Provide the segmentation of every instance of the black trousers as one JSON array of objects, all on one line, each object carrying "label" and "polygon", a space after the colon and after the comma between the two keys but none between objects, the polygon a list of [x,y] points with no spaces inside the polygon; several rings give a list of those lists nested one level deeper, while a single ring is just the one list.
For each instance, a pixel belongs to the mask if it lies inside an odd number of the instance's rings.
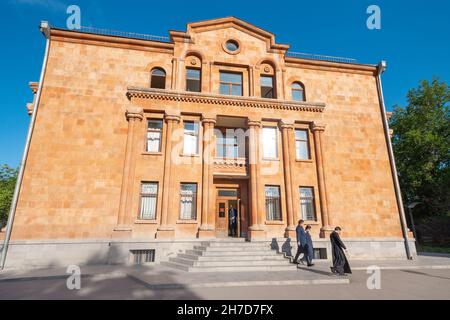
[{"label": "black trousers", "polygon": [[302,260],[306,261],[308,265],[312,264],[312,262],[310,257],[308,254],[307,250],[306,245],[302,246],[298,246],[297,252],[295,257],[294,259],[294,263],[297,263],[300,256],[303,252],[304,255],[302,259]]}]

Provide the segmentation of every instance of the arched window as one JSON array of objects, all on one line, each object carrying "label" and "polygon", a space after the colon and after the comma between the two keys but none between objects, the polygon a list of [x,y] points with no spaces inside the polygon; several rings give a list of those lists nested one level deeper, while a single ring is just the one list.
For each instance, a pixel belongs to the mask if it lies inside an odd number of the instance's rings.
[{"label": "arched window", "polygon": [[161,68],[154,68],[151,72],[151,88],[161,89],[165,89],[166,87],[166,72]]},{"label": "arched window", "polygon": [[299,101],[305,101],[305,91],[303,83],[295,82],[292,85],[292,100]]}]

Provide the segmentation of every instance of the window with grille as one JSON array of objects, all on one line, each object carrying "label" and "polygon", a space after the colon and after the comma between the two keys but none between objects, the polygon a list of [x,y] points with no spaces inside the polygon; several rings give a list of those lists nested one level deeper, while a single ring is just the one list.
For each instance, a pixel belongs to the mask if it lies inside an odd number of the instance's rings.
[{"label": "window with grille", "polygon": [[242,74],[241,73],[237,73],[221,71],[220,74],[220,94],[227,95],[242,96],[243,94],[242,84],[243,82]]},{"label": "window with grille", "polygon": [[261,88],[261,97],[264,98],[275,99],[276,97],[274,87],[274,77],[272,76],[262,75],[260,79],[261,83],[260,82]]},{"label": "window with grille", "polygon": [[141,183],[141,198],[140,219],[145,220],[156,220],[157,196],[158,198],[158,183]]},{"label": "window with grille", "polygon": [[278,158],[278,143],[277,128],[273,127],[264,127],[263,130],[263,142],[264,140],[263,149],[263,154],[265,159],[274,159]]},{"label": "window with grille", "polygon": [[266,210],[267,220],[270,221],[282,221],[281,209],[280,198],[280,188],[277,186],[266,186],[265,188],[266,206]]},{"label": "window with grille", "polygon": [[197,184],[193,184],[183,183],[181,184],[180,199],[180,220],[197,220]]},{"label": "window with grille", "polygon": [[156,250],[153,249],[149,250],[132,250],[130,251],[132,256],[133,261],[135,265],[140,265],[148,263],[152,263],[155,262],[155,251]]},{"label": "window with grille", "polygon": [[309,187],[301,187],[300,190],[300,205],[301,209],[302,219],[308,221],[316,221],[316,215],[314,201],[314,192],[313,188]]},{"label": "window with grille", "polygon": [[306,130],[295,130],[296,151],[296,156],[297,160],[310,160],[309,141],[308,131]]},{"label": "window with grille", "polygon": [[147,139],[147,152],[159,152],[161,151],[162,129],[163,125],[163,121],[161,120],[148,120]]},{"label": "window with grille", "polygon": [[190,121],[185,121],[184,124],[184,146],[183,153],[186,155],[197,155],[199,151],[199,126],[198,122]]},{"label": "window with grille", "polygon": [[195,68],[187,68],[186,71],[186,91],[193,92],[201,92],[201,69]]}]

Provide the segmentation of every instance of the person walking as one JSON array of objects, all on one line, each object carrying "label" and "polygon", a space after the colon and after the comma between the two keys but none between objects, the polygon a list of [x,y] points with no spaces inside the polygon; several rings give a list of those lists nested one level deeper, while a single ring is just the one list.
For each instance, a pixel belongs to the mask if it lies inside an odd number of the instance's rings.
[{"label": "person walking", "polygon": [[334,274],[342,276],[346,274],[351,274],[352,272],[348,261],[345,253],[347,249],[340,237],[340,234],[342,230],[340,227],[336,227],[333,233],[331,233],[330,237],[332,253],[333,263],[331,270]]},{"label": "person walking", "polygon": [[303,252],[304,256],[300,262],[303,263],[303,261],[305,257],[306,235],[303,225],[304,225],[304,220],[299,220],[298,225],[296,229],[297,245],[298,246],[296,255],[293,262],[298,265],[298,259]]},{"label": "person walking", "polygon": [[311,234],[312,227],[308,225],[305,229],[306,244],[305,245],[305,257],[307,264],[308,267],[310,267],[314,266],[313,261],[312,263],[314,256],[314,250],[313,243],[312,239]]}]

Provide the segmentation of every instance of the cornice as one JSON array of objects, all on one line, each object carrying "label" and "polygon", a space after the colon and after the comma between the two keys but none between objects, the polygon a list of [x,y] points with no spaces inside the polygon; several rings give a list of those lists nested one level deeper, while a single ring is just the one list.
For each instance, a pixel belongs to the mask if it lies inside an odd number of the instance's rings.
[{"label": "cornice", "polygon": [[261,108],[298,111],[311,112],[324,112],[326,105],[323,103],[302,102],[282,100],[257,98],[253,97],[240,97],[211,94],[201,93],[185,92],[148,88],[128,87],[127,96],[130,99],[145,99],[171,101],[182,102],[233,106],[242,107]]},{"label": "cornice", "polygon": [[117,36],[103,35],[67,30],[52,28],[51,33],[51,39],[61,41],[91,44],[118,47],[146,50],[155,50],[173,53],[174,45],[173,43],[169,43],[157,41],[137,39]]},{"label": "cornice", "polygon": [[377,71],[377,66],[364,64],[351,63],[333,62],[329,61],[304,59],[292,57],[285,57],[285,63],[287,67],[298,67],[315,69],[324,68],[330,70],[353,72],[358,72],[362,73],[375,74]]}]

